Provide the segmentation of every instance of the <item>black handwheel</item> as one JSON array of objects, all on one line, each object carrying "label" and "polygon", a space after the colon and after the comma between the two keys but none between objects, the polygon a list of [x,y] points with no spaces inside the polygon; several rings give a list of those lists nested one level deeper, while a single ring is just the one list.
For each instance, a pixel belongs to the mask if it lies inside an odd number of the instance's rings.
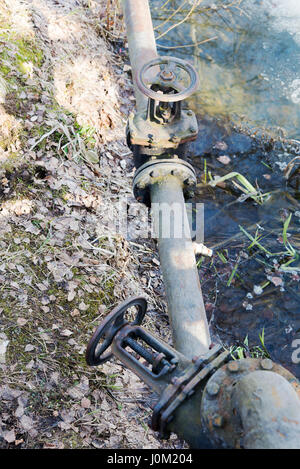
[{"label": "black handwheel", "polygon": [[[197,73],[194,67],[186,61],[174,57],[166,56],[162,56],[145,64],[138,73],[136,77],[137,86],[142,93],[148,97],[161,102],[173,102],[180,101],[190,96],[193,92],[197,90],[199,82]],[[167,86],[169,85],[178,92],[170,94],[166,93],[156,92],[146,85],[158,84],[159,83]],[[187,87],[183,87],[180,83],[177,76],[176,69],[184,70],[187,74],[190,82]],[[145,75],[148,70],[158,66],[163,66],[155,79],[146,80]]]},{"label": "black handwheel", "polygon": [[[93,366],[99,365],[109,360],[112,356],[112,352],[106,352],[112,342],[115,335],[124,325],[130,323],[124,317],[128,309],[134,306],[137,307],[137,313],[135,319],[130,322],[133,325],[137,325],[141,324],[147,309],[147,302],[145,298],[141,297],[134,297],[128,299],[112,310],[112,311],[102,322],[95,331],[88,344],[86,352],[86,361],[88,365]],[[101,339],[104,341],[100,344]]]}]

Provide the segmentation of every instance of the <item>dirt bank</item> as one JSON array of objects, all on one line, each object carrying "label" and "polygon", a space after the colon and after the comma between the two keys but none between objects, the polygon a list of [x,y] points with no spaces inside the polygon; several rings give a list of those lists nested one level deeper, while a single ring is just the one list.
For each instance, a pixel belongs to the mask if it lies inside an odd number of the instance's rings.
[{"label": "dirt bank", "polygon": [[170,339],[155,244],[127,240],[113,228],[112,217],[121,197],[129,208],[134,201],[131,191],[133,168],[125,140],[126,116],[134,104],[121,12],[104,0],[5,0],[0,7],[0,325],[0,448],[170,448],[183,447],[175,437],[167,443],[160,443],[147,425],[152,398],[141,382],[115,361],[95,370],[86,366],[84,356],[87,342],[96,325],[119,302],[131,295],[142,294],[150,300],[150,310],[146,323],[148,329],[166,339]]}]

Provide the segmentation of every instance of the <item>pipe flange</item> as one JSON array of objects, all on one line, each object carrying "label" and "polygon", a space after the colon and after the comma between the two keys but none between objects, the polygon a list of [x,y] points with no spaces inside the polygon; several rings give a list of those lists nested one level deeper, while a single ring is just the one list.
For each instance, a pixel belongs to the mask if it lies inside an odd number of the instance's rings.
[{"label": "pipe flange", "polygon": [[171,158],[169,159],[162,159],[152,160],[144,164],[136,171],[133,182],[133,191],[137,200],[148,205],[150,204],[149,190],[150,186],[159,182],[168,176],[174,176],[179,179],[183,186],[184,195],[187,196],[190,190],[192,190],[196,183],[196,176],[194,168],[190,164],[183,160],[176,158]]},{"label": "pipe flange", "polygon": [[210,439],[217,447],[230,448],[241,448],[243,435],[240,419],[232,403],[232,393],[236,385],[240,380],[251,372],[259,370],[272,371],[282,376],[291,384],[298,394],[300,399],[300,386],[298,381],[288,370],[268,359],[260,359],[248,358],[246,359],[232,361],[218,370],[209,380],[204,390],[201,407],[201,417],[203,427],[208,434]]},{"label": "pipe flange", "polygon": [[195,357],[192,361],[193,365],[186,369],[185,373],[180,376],[173,378],[170,383],[165,389],[154,409],[151,424],[152,429],[159,432],[160,438],[169,438],[170,434],[168,427],[168,423],[172,421],[176,412],[177,408],[181,406],[183,402],[192,396],[201,385],[201,383],[205,382],[218,367],[229,360],[229,351],[224,351],[222,346],[216,344],[205,356]]}]

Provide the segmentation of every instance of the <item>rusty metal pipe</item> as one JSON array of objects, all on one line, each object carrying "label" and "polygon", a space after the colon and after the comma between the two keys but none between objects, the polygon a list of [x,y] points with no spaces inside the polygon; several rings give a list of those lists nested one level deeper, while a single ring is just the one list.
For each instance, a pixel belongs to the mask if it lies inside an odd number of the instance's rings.
[{"label": "rusty metal pipe", "polygon": [[169,175],[151,186],[151,203],[153,222],[158,240],[161,268],[163,276],[168,306],[168,311],[173,334],[175,348],[188,358],[207,353],[211,342],[196,263],[193,245],[191,240],[189,223],[184,200],[182,184],[177,177]]},{"label": "rusty metal pipe", "polygon": [[142,66],[151,60],[157,58],[157,52],[153,28],[148,0],[123,0],[123,10],[127,33],[128,46],[133,79],[134,88],[136,100],[136,108],[137,112],[143,111],[147,106],[147,98],[138,89],[136,83],[136,75]]},{"label": "rusty metal pipe", "polygon": [[258,370],[251,373],[240,380],[235,387],[232,398],[232,404],[234,412],[238,414],[241,420],[244,435],[243,440],[243,447],[247,449],[300,449],[300,401],[296,391],[286,379],[278,374],[271,371],[267,372]]},{"label": "rusty metal pipe", "polygon": [[[176,349],[188,358],[206,353],[210,344],[210,337],[196,265],[194,250],[192,244],[184,201],[182,182],[175,177],[167,178],[151,187],[151,204],[168,204],[177,203],[179,211],[183,216],[182,227],[187,235],[183,238],[169,238],[159,237],[158,241],[161,264],[165,285],[170,319]],[[143,65],[157,57],[156,46],[148,0],[123,0],[123,9],[127,32],[129,52],[135,91],[137,112],[145,111],[147,104],[147,98],[138,89],[136,82],[136,75]],[[163,229],[169,222],[168,216],[161,224]],[[156,69],[151,72],[157,74]]]}]

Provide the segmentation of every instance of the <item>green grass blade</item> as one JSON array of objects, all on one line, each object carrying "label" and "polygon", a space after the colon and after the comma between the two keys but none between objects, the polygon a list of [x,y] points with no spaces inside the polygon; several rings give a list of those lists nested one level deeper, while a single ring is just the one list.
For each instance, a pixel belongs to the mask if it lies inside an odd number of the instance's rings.
[{"label": "green grass blade", "polygon": [[287,230],[291,220],[292,214],[291,212],[289,216],[286,220],[285,220],[283,228],[283,241],[284,245],[286,245],[288,240],[287,239]]}]

